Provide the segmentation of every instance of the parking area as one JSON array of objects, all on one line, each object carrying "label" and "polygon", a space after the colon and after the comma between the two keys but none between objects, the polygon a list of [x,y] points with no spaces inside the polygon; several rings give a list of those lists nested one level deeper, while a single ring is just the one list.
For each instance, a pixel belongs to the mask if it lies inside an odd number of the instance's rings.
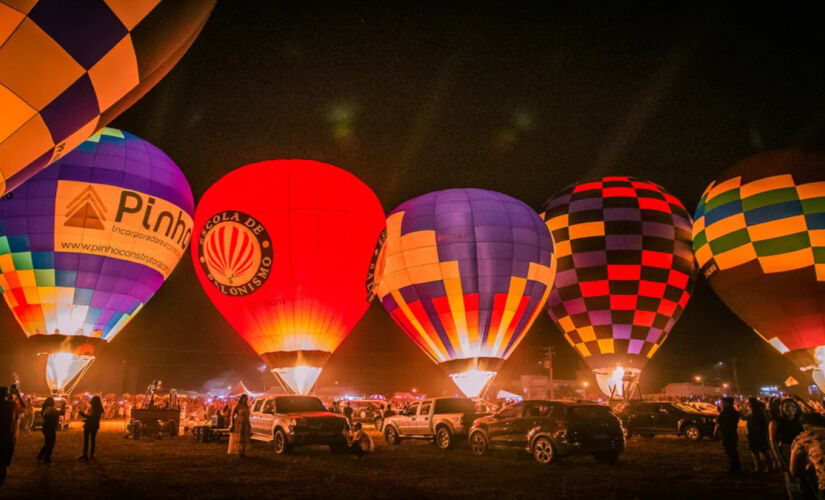
[{"label": "parking area", "polygon": [[39,498],[47,496],[127,499],[148,497],[193,498],[497,498],[706,498],[725,497],[783,498],[784,490],[780,474],[753,474],[743,439],[739,441],[745,472],[737,476],[726,475],[727,464],[719,443],[703,440],[695,444],[675,437],[632,438],[618,463],[609,466],[587,457],[562,460],[550,466],[540,466],[527,455],[514,452],[496,452],[488,457],[474,457],[465,444],[444,452],[425,442],[407,442],[389,448],[378,433],[372,434],[377,446],[375,452],[361,461],[352,456],[333,455],[324,447],[300,448],[290,456],[276,457],[268,444],[253,442],[253,450],[246,459],[226,457],[226,443],[196,443],[192,434],[165,440],[144,439],[136,441],[124,439],[122,424],[108,421],[98,437],[98,458],[90,463],[76,461],[83,445],[79,423],[59,434],[52,467],[36,465],[35,457],[43,439],[39,432],[21,436],[6,485],[0,491],[1,498]]}]

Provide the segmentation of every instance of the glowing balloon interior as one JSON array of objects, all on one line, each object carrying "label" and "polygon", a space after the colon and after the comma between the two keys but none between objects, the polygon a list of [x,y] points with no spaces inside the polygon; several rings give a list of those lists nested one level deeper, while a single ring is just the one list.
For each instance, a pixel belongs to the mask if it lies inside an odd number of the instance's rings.
[{"label": "glowing balloon interior", "polygon": [[115,337],[152,296],[179,261],[191,236],[193,201],[188,183],[180,170],[162,151],[136,136],[114,129],[105,128],[54,165],[38,174],[0,201],[0,291],[29,340],[41,353],[67,352],[80,357],[69,364],[65,355],[50,359],[50,383],[61,384],[72,379],[71,372],[80,370],[81,360],[90,359],[101,345]]},{"label": "glowing balloon interior", "polygon": [[555,272],[552,241],[540,217],[524,203],[501,193],[477,189],[451,189],[427,194],[405,202],[390,213],[387,219],[387,235],[382,255],[385,261],[376,291],[384,307],[406,334],[435,362],[443,368],[465,395],[475,397],[481,393],[526,334],[547,299]]},{"label": "glowing balloon interior", "polygon": [[376,244],[385,226],[384,212],[375,194],[362,182],[350,173],[328,164],[304,160],[276,160],[247,165],[227,174],[207,191],[199,203],[194,220],[199,242],[192,247],[192,255],[199,280],[210,299],[233,327],[262,358],[272,372],[293,392],[306,393],[310,391],[327,360],[368,308],[370,296],[366,282]]},{"label": "glowing balloon interior", "polygon": [[637,368],[625,368],[621,366],[617,366],[611,370],[599,369],[594,370],[594,374],[598,385],[601,391],[605,394],[614,398],[622,398],[626,395],[630,397],[637,386],[641,370]]},{"label": "glowing balloon interior", "polygon": [[52,394],[72,393],[74,387],[91,365],[95,358],[91,356],[83,356],[68,352],[56,352],[48,355],[46,374],[46,380]]},{"label": "glowing balloon interior", "polygon": [[301,394],[307,394],[313,387],[322,370],[322,367],[302,366],[273,368],[272,372],[277,375],[282,382],[293,392]]},{"label": "glowing balloon interior", "polygon": [[822,362],[819,351],[825,344],[825,314],[822,305],[825,300],[825,155],[796,151],[779,151],[760,154],[744,160],[709,185],[698,204],[693,228],[695,254],[703,273],[713,289],[726,305],[766,341],[802,369],[820,369]]},{"label": "glowing balloon interior", "polygon": [[68,153],[130,106],[158,82],[178,61],[198,36],[216,0],[138,0],[120,1],[86,0],[82,2],[67,2],[54,0],[26,1],[0,0],[0,156],[0,193],[11,191],[31,176]]},{"label": "glowing balloon interior", "polygon": [[493,379],[497,373],[496,371],[483,371],[475,369],[470,369],[463,372],[449,374],[450,377],[463,394],[471,398],[475,398],[479,396]]},{"label": "glowing balloon interior", "polygon": [[548,312],[565,337],[594,371],[602,391],[609,395],[624,385],[609,380],[620,366],[624,372],[637,374],[657,351],[680,316],[690,297],[696,271],[691,246],[691,218],[680,201],[655,183],[628,177],[606,177],[598,181],[581,183],[569,187],[548,200],[543,215],[554,239],[558,270],[554,287],[547,302]]}]

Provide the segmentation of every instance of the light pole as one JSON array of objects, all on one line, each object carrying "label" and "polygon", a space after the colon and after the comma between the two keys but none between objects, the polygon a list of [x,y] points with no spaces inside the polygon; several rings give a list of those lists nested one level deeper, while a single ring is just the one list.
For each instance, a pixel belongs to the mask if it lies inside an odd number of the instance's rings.
[{"label": "light pole", "polygon": [[554,399],[555,393],[554,379],[553,375],[552,358],[554,354],[552,346],[548,346],[544,348],[545,359],[544,364],[545,368],[547,368],[549,373],[550,391],[550,399]]},{"label": "light pole", "polygon": [[737,360],[734,356],[731,360],[732,364],[732,368],[734,377],[734,387],[737,395],[741,394],[739,383],[737,368],[736,363]]}]

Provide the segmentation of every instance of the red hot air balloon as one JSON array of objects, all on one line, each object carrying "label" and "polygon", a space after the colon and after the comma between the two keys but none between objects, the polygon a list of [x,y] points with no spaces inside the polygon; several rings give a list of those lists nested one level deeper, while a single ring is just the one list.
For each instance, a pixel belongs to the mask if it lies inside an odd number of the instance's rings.
[{"label": "red hot air balloon", "polygon": [[306,393],[311,389],[327,360],[368,308],[371,298],[367,277],[373,267],[376,244],[385,227],[384,212],[378,199],[368,186],[350,173],[328,164],[305,160],[275,160],[248,165],[228,173],[205,193],[196,210],[194,226],[198,241],[191,246],[197,275],[209,298],[234,328],[264,360],[272,372],[293,392]]}]

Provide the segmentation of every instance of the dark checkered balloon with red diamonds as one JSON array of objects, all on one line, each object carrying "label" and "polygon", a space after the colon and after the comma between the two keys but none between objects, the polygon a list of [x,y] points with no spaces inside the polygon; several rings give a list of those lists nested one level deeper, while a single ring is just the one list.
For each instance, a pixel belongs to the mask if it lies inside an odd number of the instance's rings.
[{"label": "dark checkered balloon with red diamonds", "polygon": [[595,370],[619,366],[641,369],[662,344],[689,301],[696,273],[696,267],[692,251],[691,217],[679,200],[654,183],[630,177],[606,177],[598,181],[581,183],[568,187],[547,201],[543,217],[553,237],[557,261],[557,277],[547,303],[549,314],[571,344]]}]

